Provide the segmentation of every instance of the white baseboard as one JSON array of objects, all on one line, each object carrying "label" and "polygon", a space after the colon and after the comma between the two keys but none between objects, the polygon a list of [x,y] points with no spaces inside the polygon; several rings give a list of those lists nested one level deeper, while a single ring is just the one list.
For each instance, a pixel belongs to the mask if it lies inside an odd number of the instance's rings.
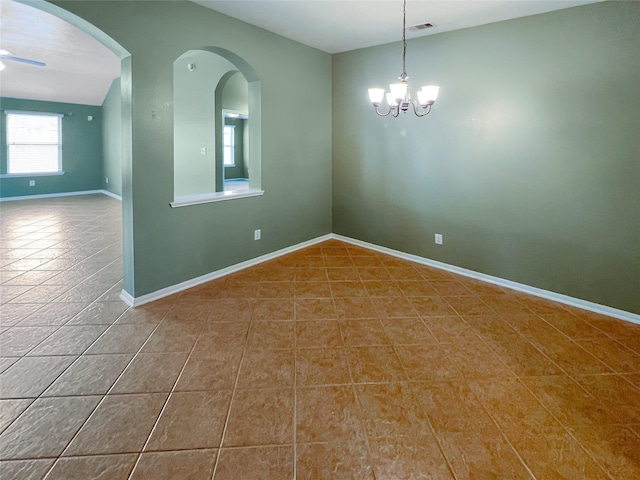
[{"label": "white baseboard", "polygon": [[126,304],[131,307],[140,305],[136,303],[136,299],[123,289],[120,294],[120,299]]},{"label": "white baseboard", "polygon": [[542,298],[634,323],[640,325],[640,315],[568,296],[470,270],[384,247],[336,234],[329,234],[240,263],[139,297],[134,297],[124,290],[121,293],[120,298],[131,307],[139,306],[185,290],[204,283],[259,264],[264,262],[330,239],[334,239],[417,263],[429,266],[461,275]]},{"label": "white baseboard", "polygon": [[500,286],[575,307],[634,323],[640,324],[640,315],[580,299],[500,278],[418,256],[406,253],[336,234],[332,234],[331,238],[335,239],[407,260],[440,269]]},{"label": "white baseboard", "polygon": [[323,236],[272,252],[207,274],[156,291],[139,297],[134,297],[124,290],[121,292],[120,299],[133,308],[174,294],[196,286],[262,263],[333,238],[331,233]]},{"label": "white baseboard", "polygon": [[117,200],[122,201],[122,197],[121,196],[107,190],[103,190],[105,189],[99,191],[101,193]]},{"label": "white baseboard", "polygon": [[121,197],[105,190],[99,189],[101,190],[92,190],[69,192],[46,194],[31,195],[0,198],[0,202],[11,201],[28,200],[43,199],[61,197],[76,196],[81,195],[100,194],[104,194],[111,197],[116,199],[121,200]]}]

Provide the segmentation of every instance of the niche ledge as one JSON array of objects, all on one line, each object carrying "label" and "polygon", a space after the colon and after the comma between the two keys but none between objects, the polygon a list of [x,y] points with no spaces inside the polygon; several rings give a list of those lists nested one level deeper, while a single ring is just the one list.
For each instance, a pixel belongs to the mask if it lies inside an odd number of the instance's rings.
[{"label": "niche ledge", "polygon": [[243,189],[245,190],[220,192],[197,195],[177,197],[169,205],[174,208],[228,200],[250,197],[261,196],[265,193],[263,190],[255,189]]}]

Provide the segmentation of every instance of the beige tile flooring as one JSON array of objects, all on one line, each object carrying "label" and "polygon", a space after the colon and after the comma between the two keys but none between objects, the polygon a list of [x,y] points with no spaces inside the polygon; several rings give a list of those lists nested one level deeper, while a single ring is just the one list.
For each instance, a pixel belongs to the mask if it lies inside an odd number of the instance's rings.
[{"label": "beige tile flooring", "polygon": [[640,479],[640,327],[334,241],[328,241],[136,309],[128,309],[118,299],[121,283],[120,203],[102,195],[3,204],[2,211],[0,366],[0,478],[5,479],[372,479]]}]

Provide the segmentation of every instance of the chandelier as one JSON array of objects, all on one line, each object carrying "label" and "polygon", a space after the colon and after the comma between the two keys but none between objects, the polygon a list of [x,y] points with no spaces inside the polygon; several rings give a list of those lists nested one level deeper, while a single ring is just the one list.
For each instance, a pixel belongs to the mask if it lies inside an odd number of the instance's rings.
[{"label": "chandelier", "polygon": [[[403,43],[402,66],[403,70],[399,78],[400,82],[390,85],[390,91],[385,94],[385,90],[381,88],[371,88],[368,90],[371,103],[379,116],[387,116],[390,114],[394,117],[398,117],[401,111],[406,113],[411,105],[416,116],[421,117],[428,115],[439,93],[439,86],[430,85],[421,87],[421,90],[417,92],[417,101],[411,97],[410,91],[407,81],[409,78],[406,71],[406,0],[403,1],[403,28],[402,35]],[[385,97],[388,105],[388,111],[385,113],[381,112],[379,108]]]}]

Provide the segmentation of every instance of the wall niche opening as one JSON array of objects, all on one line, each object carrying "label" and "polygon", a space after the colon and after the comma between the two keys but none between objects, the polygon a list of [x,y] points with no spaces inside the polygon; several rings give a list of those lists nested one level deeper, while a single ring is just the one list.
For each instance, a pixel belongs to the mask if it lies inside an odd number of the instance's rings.
[{"label": "wall niche opening", "polygon": [[202,47],[183,53],[174,63],[174,200],[170,206],[175,207],[260,195],[264,193],[261,187],[261,143],[260,80],[249,64],[234,53],[217,47]]}]

